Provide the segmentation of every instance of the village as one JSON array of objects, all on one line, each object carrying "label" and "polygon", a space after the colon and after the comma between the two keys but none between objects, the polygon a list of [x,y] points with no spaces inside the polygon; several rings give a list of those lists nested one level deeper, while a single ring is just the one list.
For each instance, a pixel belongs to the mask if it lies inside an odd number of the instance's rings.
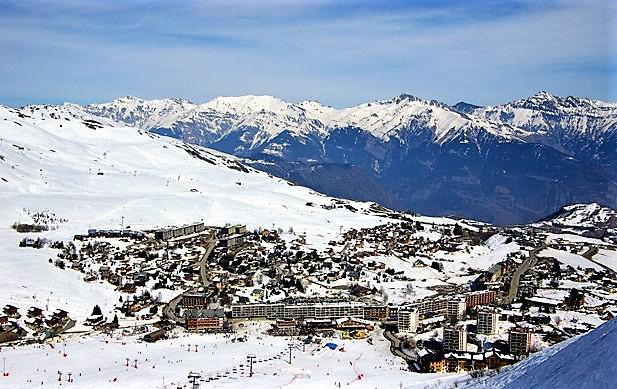
[{"label": "village", "polygon": [[[471,371],[477,374],[511,365],[535,352],[589,330],[612,318],[616,312],[617,280],[614,267],[601,258],[616,255],[613,239],[570,239],[554,226],[500,228],[477,223],[441,224],[405,216],[396,221],[374,227],[343,231],[320,250],[308,245],[302,233],[264,228],[250,230],[244,225],[209,226],[202,222],[145,231],[92,229],[68,242],[44,242],[28,237],[19,244],[30,250],[46,244],[58,251],[56,258],[49,258],[50,266],[80,273],[84,282],[109,284],[122,294],[112,317],[105,317],[94,300],[92,314],[83,324],[95,332],[137,334],[146,342],[155,342],[181,332],[233,334],[248,322],[270,323],[265,335],[291,337],[310,343],[336,339],[371,342],[369,334],[379,330],[390,343],[390,353],[405,360],[410,371],[437,373]],[[25,312],[7,304],[0,315],[0,344],[38,343],[62,335],[76,325],[69,312],[33,306]],[[128,317],[140,324],[127,329],[122,324]]]}]

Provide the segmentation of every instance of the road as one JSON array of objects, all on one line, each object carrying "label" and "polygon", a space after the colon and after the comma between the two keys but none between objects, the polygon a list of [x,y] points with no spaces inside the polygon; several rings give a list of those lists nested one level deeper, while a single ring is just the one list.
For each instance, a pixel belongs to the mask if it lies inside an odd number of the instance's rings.
[{"label": "road", "polygon": [[200,269],[200,280],[203,286],[206,287],[208,286],[207,275],[208,265],[208,261],[212,251],[216,246],[218,242],[215,238],[206,243],[206,251],[202,257],[199,263]]},{"label": "road", "polygon": [[508,294],[502,301],[503,304],[511,304],[516,298],[518,294],[518,289],[520,281],[520,277],[533,266],[538,262],[537,253],[543,250],[548,247],[546,244],[544,244],[532,250],[529,255],[518,267],[515,271],[512,277],[510,284],[510,288]]},{"label": "road", "polygon": [[176,314],[176,308],[182,297],[185,292],[183,292],[175,297],[167,303],[164,307],[162,311],[163,316],[174,322],[178,323],[182,323],[182,318],[178,317]]},{"label": "road", "polygon": [[[212,239],[206,243],[206,250],[199,262],[200,272],[200,281],[203,286],[206,287],[208,286],[207,275],[208,265],[208,261],[211,254],[218,241],[216,239]],[[178,295],[168,302],[163,308],[162,312],[163,316],[174,322],[179,323],[183,323],[183,318],[176,316],[176,308],[182,297],[185,293],[197,290],[199,288],[192,288]]]},{"label": "road", "polygon": [[400,339],[390,332],[391,331],[384,331],[384,336],[390,343],[390,350],[392,354],[403,359],[410,365],[413,363],[417,363],[419,359],[417,353],[410,354],[409,351],[405,353],[402,349]]}]

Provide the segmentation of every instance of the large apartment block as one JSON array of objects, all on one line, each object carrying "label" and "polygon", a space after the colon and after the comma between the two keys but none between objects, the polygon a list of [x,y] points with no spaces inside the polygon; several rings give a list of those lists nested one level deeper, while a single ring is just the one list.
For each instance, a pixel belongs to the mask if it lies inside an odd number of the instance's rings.
[{"label": "large apartment block", "polygon": [[397,318],[398,331],[401,333],[415,333],[417,329],[419,318],[419,314],[417,309],[400,309],[398,312],[398,320]]},{"label": "large apartment block", "polygon": [[525,355],[529,353],[533,344],[533,335],[530,330],[523,328],[516,328],[509,331],[509,342],[510,352],[515,355]]},{"label": "large apartment block", "polygon": [[466,303],[464,297],[457,297],[453,299],[447,301],[447,319],[452,322],[456,322],[464,319],[466,310]]},{"label": "large apartment block", "polygon": [[495,310],[491,309],[483,309],[478,311],[477,318],[477,332],[481,334],[492,335],[497,334],[498,318],[498,314]]},{"label": "large apartment block", "polygon": [[451,327],[444,327],[443,332],[443,341],[444,351],[466,351],[467,347],[467,332],[464,326],[453,326]]}]

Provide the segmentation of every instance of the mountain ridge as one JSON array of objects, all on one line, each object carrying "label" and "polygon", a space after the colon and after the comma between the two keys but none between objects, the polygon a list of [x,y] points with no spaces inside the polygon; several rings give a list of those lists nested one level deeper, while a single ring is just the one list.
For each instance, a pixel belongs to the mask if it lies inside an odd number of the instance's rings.
[{"label": "mountain ridge", "polygon": [[[435,100],[427,100],[408,94],[340,109],[332,108],[315,101],[289,103],[271,96],[218,97],[201,105],[180,99],[144,100],[132,97],[120,98],[109,103],[81,106],[82,110],[90,114],[241,157],[245,162],[278,176],[332,194],[352,199],[373,200],[394,208],[436,215],[454,214],[501,224],[512,224],[532,222],[571,202],[598,202],[611,206],[617,206],[617,173],[612,169],[617,163],[617,130],[613,123],[617,115],[617,104],[573,97],[559,98],[544,91],[504,106],[482,107],[467,103],[451,106]],[[530,118],[524,122],[517,118]]]}]

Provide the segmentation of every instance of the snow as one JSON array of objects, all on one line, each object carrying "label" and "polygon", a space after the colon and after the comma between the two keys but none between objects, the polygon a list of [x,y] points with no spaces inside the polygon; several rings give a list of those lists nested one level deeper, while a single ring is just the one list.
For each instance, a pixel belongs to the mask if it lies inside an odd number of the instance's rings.
[{"label": "snow", "polygon": [[360,128],[382,139],[397,136],[400,131],[414,127],[432,129],[435,142],[442,143],[460,134],[471,135],[483,130],[508,139],[524,137],[530,135],[526,131],[479,117],[462,114],[441,102],[424,100],[408,95],[402,95],[392,99],[376,101],[342,109],[325,106],[315,101],[306,101],[295,104],[270,96],[218,97],[202,105],[175,99],[153,100],[148,101],[135,98],[115,100],[109,103],[89,105],[83,108],[88,112],[148,130],[158,128],[190,128],[199,132],[208,140],[215,141],[237,131],[243,133],[244,141],[252,149],[264,144],[283,131],[290,131],[296,134],[322,137],[327,136],[332,129],[351,126]]},{"label": "snow", "polygon": [[546,257],[552,257],[556,259],[565,265],[571,266],[575,269],[579,267],[583,269],[590,268],[600,271],[604,270],[602,267],[588,260],[580,255],[552,248],[548,248],[539,252],[537,256]]},{"label": "snow", "polygon": [[613,132],[617,123],[617,103],[610,103],[570,96],[566,97],[559,97],[546,92],[542,91],[527,99],[517,100],[508,104],[482,107],[474,110],[473,114],[489,119],[506,123],[531,131],[534,135],[558,141],[560,129],[573,134],[588,133],[600,134]]},{"label": "snow", "polygon": [[555,218],[552,221],[565,226],[570,226],[578,228],[583,227],[592,227],[607,223],[611,217],[615,217],[616,213],[615,210],[602,206],[596,203],[592,203],[588,204],[576,204],[563,207],[562,212]]},{"label": "snow", "polygon": [[[417,388],[448,383],[457,375],[410,373],[401,369],[405,366],[401,359],[394,358],[389,352],[389,342],[378,332],[372,334],[374,346],[364,341],[352,341],[337,339],[325,339],[319,344],[308,344],[304,350],[297,341],[292,352],[292,365],[287,362],[289,339],[284,337],[265,337],[260,334],[266,323],[248,325],[240,335],[247,335],[247,342],[233,342],[224,335],[184,335],[150,344],[137,342],[135,337],[121,340],[103,335],[89,336],[71,340],[54,346],[40,345],[25,346],[18,349],[3,349],[1,354],[7,362],[8,377],[0,377],[0,386],[15,388],[58,386],[58,371],[63,372],[64,385],[92,388],[162,388],[188,384],[187,376],[189,371],[198,372],[205,378],[221,375],[219,380],[201,384],[206,387],[223,388],[249,387],[254,388],[271,388],[276,387],[295,388],[334,387],[338,381],[342,387],[359,388],[390,388],[402,386],[406,388]],[[253,353],[257,358],[254,368],[255,376],[249,377],[246,357]],[[340,346],[335,351],[323,346],[330,341]],[[73,384],[66,383],[68,372],[72,372]],[[41,362],[32,365],[33,360]],[[128,357],[129,367],[125,366]]]},{"label": "snow", "polygon": [[617,252],[613,250],[603,249],[599,249],[597,254],[593,256],[593,260],[604,265],[608,267],[617,273]]},{"label": "snow", "polygon": [[546,234],[547,240],[546,238],[547,243],[558,242],[580,242],[592,244],[597,245],[603,245],[606,243],[599,239],[583,237],[583,236],[567,233],[561,233],[559,234],[551,233]]},{"label": "snow", "polygon": [[617,357],[617,320],[611,320],[586,334],[566,341],[532,356],[522,362],[505,369],[501,373],[491,377],[470,381],[461,386],[467,388],[515,389],[540,388],[573,388],[590,389],[614,387],[614,375],[615,361]]}]

